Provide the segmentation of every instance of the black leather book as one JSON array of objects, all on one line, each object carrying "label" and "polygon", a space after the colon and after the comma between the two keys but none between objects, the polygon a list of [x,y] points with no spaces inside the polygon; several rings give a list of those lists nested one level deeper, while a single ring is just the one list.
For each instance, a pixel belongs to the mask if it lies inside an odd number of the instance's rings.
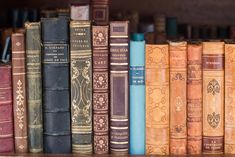
[{"label": "black leather book", "polygon": [[71,141],[70,118],[70,106],[69,77],[69,44],[68,46],[69,38],[69,23],[68,19],[63,17],[57,18],[46,18],[42,19],[42,61],[43,65],[42,69],[43,77],[43,95],[44,129],[44,153],[71,153]]}]

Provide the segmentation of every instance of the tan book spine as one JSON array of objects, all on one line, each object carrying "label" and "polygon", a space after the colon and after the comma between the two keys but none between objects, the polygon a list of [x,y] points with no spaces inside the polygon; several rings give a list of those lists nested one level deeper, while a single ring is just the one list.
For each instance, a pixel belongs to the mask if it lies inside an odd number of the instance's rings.
[{"label": "tan book spine", "polygon": [[224,147],[224,42],[203,42],[203,153],[212,154],[219,153],[223,153]]},{"label": "tan book spine", "polygon": [[187,59],[188,66],[187,69],[188,73],[187,74],[187,150],[188,154],[201,154],[202,150],[202,44],[198,43],[199,44],[188,44],[187,53],[188,54]]},{"label": "tan book spine", "polygon": [[146,45],[146,154],[151,155],[149,154],[165,155],[169,154],[169,106],[170,108],[169,101],[169,57],[168,44],[164,44],[160,45]]},{"label": "tan book spine", "polygon": [[187,105],[186,98],[186,94],[187,87],[186,89],[187,73],[187,42],[181,41],[183,42],[170,42],[169,44],[170,66],[170,153],[173,155],[182,155],[187,153],[186,150],[187,137],[186,116],[186,103]]}]

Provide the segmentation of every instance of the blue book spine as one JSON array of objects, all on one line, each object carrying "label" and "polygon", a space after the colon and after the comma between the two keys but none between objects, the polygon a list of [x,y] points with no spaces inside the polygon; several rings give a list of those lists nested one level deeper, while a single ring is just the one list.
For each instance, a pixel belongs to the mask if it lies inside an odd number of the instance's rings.
[{"label": "blue book spine", "polygon": [[135,41],[131,40],[130,43],[130,74],[129,72],[130,78],[130,129],[130,154],[145,154],[145,41]]}]

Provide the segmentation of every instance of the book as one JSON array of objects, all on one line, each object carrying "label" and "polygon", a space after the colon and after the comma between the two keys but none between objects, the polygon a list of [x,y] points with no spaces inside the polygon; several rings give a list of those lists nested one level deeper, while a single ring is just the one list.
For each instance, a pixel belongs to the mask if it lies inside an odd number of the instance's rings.
[{"label": "book", "polygon": [[131,37],[130,46],[130,60],[129,71],[130,93],[130,144],[130,154],[145,154],[145,45],[144,34],[137,33],[133,33]]},{"label": "book", "polygon": [[92,61],[91,38],[91,23],[88,21],[72,21],[70,24],[70,40],[71,52],[70,56],[71,60],[70,67],[70,75],[71,81],[70,79],[71,89],[71,117],[72,139],[72,153],[89,154],[93,154],[92,135]]},{"label": "book", "polygon": [[42,113],[42,87],[41,66],[41,30],[40,23],[25,23],[26,33],[26,69],[27,73],[26,77],[27,87],[26,89],[27,93],[27,97],[28,117],[28,136],[29,152],[34,153],[39,153],[43,152],[43,134]]},{"label": "book", "polygon": [[76,1],[72,1],[70,5],[70,16],[72,20],[90,20],[90,12],[91,14],[90,5],[90,0],[80,0]]},{"label": "book", "polygon": [[187,153],[186,149],[187,139],[186,112],[186,108],[187,102],[186,97],[187,93],[186,92],[187,70],[187,42],[181,41],[177,42],[170,42],[169,45],[170,70],[170,153],[173,155],[183,155]]},{"label": "book", "polygon": [[92,21],[93,21],[98,25],[108,25],[109,23],[109,0],[92,0],[92,5],[91,3],[92,9]]},{"label": "book", "polygon": [[235,77],[234,74],[235,66],[234,59],[235,49],[235,45],[233,42],[229,42],[225,44],[225,126],[224,153],[229,154],[234,154],[235,152],[235,136],[234,138],[235,132],[235,123],[234,119],[235,114],[234,103],[234,94],[235,86],[234,81],[233,81]]},{"label": "book", "polygon": [[108,154],[109,152],[109,101],[109,50],[108,46],[109,42],[109,26],[107,25],[105,26],[92,26],[92,36],[93,50],[92,54],[93,58],[93,139],[94,153],[97,154]]},{"label": "book", "polygon": [[147,44],[146,47],[146,88],[146,155],[153,155],[155,154],[160,155],[169,155],[170,137],[169,133],[170,125],[170,104],[169,89],[170,85],[169,74],[169,48],[168,44],[157,44],[153,45]]},{"label": "book", "polygon": [[13,93],[13,103],[14,123],[14,128],[15,148],[15,152],[18,153],[27,153],[28,151],[28,141],[27,122],[27,112],[26,97],[27,99],[26,90],[26,75],[25,58],[26,60],[25,53],[25,39],[24,34],[20,33],[13,33],[11,39],[12,37],[12,73]]},{"label": "book", "polygon": [[167,38],[173,40],[177,39],[178,37],[178,27],[177,18],[175,17],[167,17],[166,20],[166,30]]},{"label": "book", "polygon": [[68,19],[63,17],[57,18],[43,18],[41,21],[41,25],[42,57],[42,76],[43,108],[43,139],[44,143],[43,148],[45,153],[63,153],[63,154],[71,152],[71,140],[70,117],[70,98],[69,71],[69,24]]},{"label": "book", "polygon": [[129,150],[129,93],[129,79],[128,75],[129,59],[129,21],[111,21],[110,24],[110,152],[113,154],[128,154]]},{"label": "book", "polygon": [[220,154],[224,152],[224,42],[203,42],[203,53],[202,57],[203,63],[203,116],[203,144],[202,149],[203,153],[210,154],[215,154],[219,153]]},{"label": "book", "polygon": [[13,120],[13,113],[12,90],[12,68],[11,64],[4,64],[0,63],[0,109],[0,153],[13,153],[14,151],[14,147]]},{"label": "book", "polygon": [[187,53],[187,150],[188,154],[201,154],[202,152],[202,45],[200,42],[196,43],[197,42],[188,44]]}]

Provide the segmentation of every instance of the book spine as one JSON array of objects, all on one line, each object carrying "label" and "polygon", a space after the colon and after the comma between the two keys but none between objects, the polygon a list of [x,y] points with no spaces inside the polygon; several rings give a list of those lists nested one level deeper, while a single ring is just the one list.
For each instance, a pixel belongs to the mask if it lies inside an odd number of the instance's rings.
[{"label": "book spine", "polygon": [[187,139],[187,150],[188,154],[201,154],[202,152],[202,44],[188,44],[188,59],[187,64],[188,62],[188,67],[187,72],[188,70],[187,81],[187,128],[188,126],[187,134],[188,138]]},{"label": "book spine", "polygon": [[130,91],[130,154],[145,154],[145,41],[137,41],[131,40],[130,43],[130,64],[129,71]]},{"label": "book spine", "polygon": [[43,138],[42,117],[42,94],[41,61],[41,39],[40,35],[41,35],[40,23],[28,23],[25,25],[26,29],[26,63],[27,77],[26,75],[27,83],[27,93],[28,121],[29,147],[29,151],[32,153],[39,153],[43,152]]},{"label": "book spine", "polygon": [[110,23],[110,69],[111,67],[110,74],[110,104],[111,102],[110,109],[110,150],[112,154],[128,154],[129,150],[129,93],[129,81],[128,77],[129,53],[129,21],[115,21]]},{"label": "book spine", "polygon": [[182,155],[187,153],[186,151],[187,137],[186,116],[187,118],[186,111],[186,103],[187,105],[186,95],[187,67],[187,43],[185,42],[170,42],[169,44],[170,66],[170,153],[174,155]]},{"label": "book spine", "polygon": [[69,80],[69,43],[69,33],[68,22],[67,18],[48,18],[42,19],[41,23],[42,31],[42,61],[43,65],[42,70],[42,76],[43,108],[43,125],[44,133],[43,137],[44,145],[44,152],[47,153],[63,153],[63,154],[71,152],[71,141],[70,118],[70,103]]},{"label": "book spine", "polygon": [[70,24],[70,36],[71,56],[70,54],[71,62],[70,66],[71,86],[71,109],[72,131],[72,149],[73,153],[88,154],[93,154],[92,135],[92,61],[91,38],[91,25],[89,21],[72,21]]},{"label": "book spine", "polygon": [[105,25],[109,24],[109,0],[92,0],[92,20],[98,25]]},{"label": "book spine", "polygon": [[108,154],[109,152],[109,112],[108,114],[109,108],[109,51],[108,47],[109,31],[109,26],[93,26],[92,29],[93,51],[93,128],[94,134],[93,138],[94,152],[96,154]]},{"label": "book spine", "polygon": [[12,68],[13,88],[13,101],[14,121],[14,127],[15,147],[15,152],[18,153],[27,153],[28,151],[28,146],[27,125],[27,117],[26,96],[26,80],[25,53],[25,41],[24,34],[18,33],[12,35]]},{"label": "book spine", "polygon": [[0,153],[10,153],[14,152],[14,146],[13,127],[13,113],[12,90],[12,69],[11,65],[1,65],[0,63],[0,75],[1,73],[0,82]]},{"label": "book spine", "polygon": [[170,112],[169,85],[170,81],[169,80],[169,48],[168,44],[156,45],[151,45],[147,44],[146,47],[146,154],[168,155],[169,153],[170,138],[169,131],[170,125],[169,120],[170,116]]},{"label": "book spine", "polygon": [[70,6],[71,18],[73,20],[77,20],[75,21],[82,20],[90,20],[90,5],[88,4],[73,4]]},{"label": "book spine", "polygon": [[203,153],[212,154],[223,153],[224,149],[224,42],[203,42],[203,53],[202,57],[203,63],[203,144],[202,149]]}]

